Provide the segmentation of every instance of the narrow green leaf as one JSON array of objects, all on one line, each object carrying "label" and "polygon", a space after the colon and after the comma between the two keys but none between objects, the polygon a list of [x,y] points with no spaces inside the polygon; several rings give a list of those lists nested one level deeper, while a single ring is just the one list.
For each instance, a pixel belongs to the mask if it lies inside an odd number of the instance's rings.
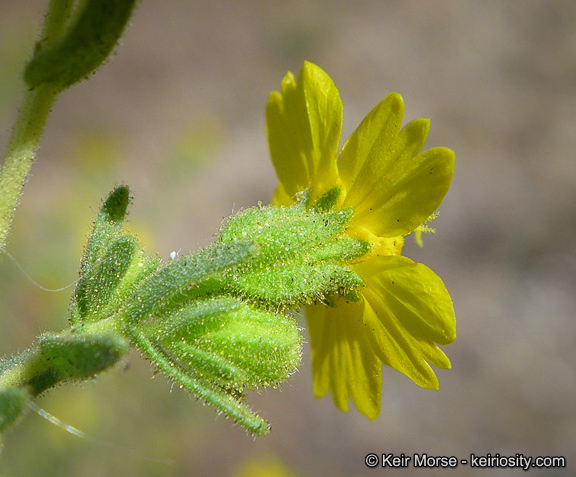
[{"label": "narrow green leaf", "polygon": [[130,323],[136,323],[163,308],[170,305],[173,300],[188,289],[198,287],[204,282],[217,276],[222,272],[254,256],[257,248],[249,241],[238,241],[233,243],[215,245],[189,256],[184,256],[174,260],[154,273],[139,286],[132,301],[127,307],[125,314]]},{"label": "narrow green leaf", "polygon": [[[232,217],[222,230],[218,241],[229,243],[242,239],[252,239],[259,247],[258,256],[227,272],[225,276],[227,290],[233,295],[271,309],[291,307],[295,308],[317,301],[324,301],[332,294],[353,298],[355,289],[363,285],[362,279],[350,269],[348,262],[359,258],[371,250],[371,245],[364,241],[347,237],[344,233],[352,216],[351,209],[329,211],[306,208],[303,202],[289,207],[255,207],[241,212]],[[326,205],[334,197],[328,192]]]},{"label": "narrow green leaf", "polygon": [[132,340],[142,354],[155,364],[155,366],[169,377],[190,391],[194,394],[219,410],[245,428],[252,434],[263,436],[269,432],[269,425],[265,420],[256,414],[241,400],[220,387],[213,384],[206,380],[197,379],[195,375],[183,371],[177,363],[160,348],[154,345],[141,331],[131,328],[130,331]]},{"label": "narrow green leaf", "polygon": [[130,195],[129,188],[126,184],[115,188],[110,194],[103,205],[100,212],[102,219],[121,227],[123,225],[127,211],[128,206],[130,202]]},{"label": "narrow green leaf", "polygon": [[332,212],[324,212],[313,209],[307,210],[302,203],[289,207],[254,207],[243,211],[230,218],[228,222],[223,229],[219,238],[219,242],[228,243],[241,240],[253,240],[259,247],[259,254],[248,265],[252,267],[258,264],[262,265],[281,262],[296,257],[300,257],[300,261],[306,261],[311,250],[337,238],[345,229],[352,215],[350,210],[340,210]]},{"label": "narrow green leaf", "polygon": [[109,247],[106,252],[89,273],[85,273],[80,279],[75,290],[75,300],[78,307],[80,321],[97,320],[101,315],[104,308],[126,273],[133,260],[134,255],[139,248],[134,236],[124,235]]},{"label": "narrow green leaf", "polygon": [[129,187],[124,185],[116,188],[110,194],[102,206],[94,223],[92,233],[88,242],[81,264],[82,274],[89,273],[92,267],[97,263],[98,259],[106,250],[111,245],[122,235],[122,230],[128,206],[130,202]]},{"label": "narrow green leaf", "polygon": [[337,265],[319,262],[312,265],[308,263],[301,264],[297,263],[279,264],[271,268],[257,269],[251,273],[246,271],[233,274],[230,287],[235,293],[247,299],[261,304],[269,309],[286,308],[298,308],[306,304],[324,301],[331,295],[349,296],[358,288],[363,286],[363,281],[357,274],[348,268]]}]

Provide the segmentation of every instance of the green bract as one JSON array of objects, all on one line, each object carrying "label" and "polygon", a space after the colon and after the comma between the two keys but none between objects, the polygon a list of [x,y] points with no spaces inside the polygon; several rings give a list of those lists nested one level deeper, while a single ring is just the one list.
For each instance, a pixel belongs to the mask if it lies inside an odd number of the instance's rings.
[{"label": "green bract", "polygon": [[294,371],[300,360],[300,337],[293,319],[289,317],[265,311],[233,298],[214,298],[203,300],[198,300],[161,321],[160,329],[154,331],[158,334],[158,343],[184,368],[188,368],[190,373],[207,376],[215,383],[240,393],[244,387],[252,389],[262,386],[274,386],[285,379]]},{"label": "green bract", "polygon": [[117,334],[113,333],[99,334],[77,334],[66,335],[42,335],[39,346],[41,355],[40,359],[49,361],[53,372],[59,373],[63,379],[72,380],[89,378],[104,370],[118,361],[127,354],[129,347],[125,339]]},{"label": "green bract", "polygon": [[331,295],[353,296],[356,289],[364,285],[358,275],[351,271],[347,263],[368,253],[372,248],[366,241],[350,238],[343,235],[352,215],[350,210],[326,211],[305,208],[305,200],[292,207],[282,207],[252,208],[233,216],[221,233],[219,241],[223,243],[235,243],[250,236],[258,247],[258,255],[228,273],[228,288],[232,293],[250,300],[256,300],[268,307],[296,307],[315,302],[324,302]]}]

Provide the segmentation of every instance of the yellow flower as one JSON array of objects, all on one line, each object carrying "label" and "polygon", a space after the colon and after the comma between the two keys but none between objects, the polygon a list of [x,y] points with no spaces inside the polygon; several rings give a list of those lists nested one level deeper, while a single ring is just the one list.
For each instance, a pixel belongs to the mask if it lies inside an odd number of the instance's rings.
[{"label": "yellow flower", "polygon": [[438,389],[438,379],[429,364],[446,369],[451,367],[450,362],[438,345],[450,344],[456,338],[455,319],[451,299],[441,279],[427,267],[400,255],[404,236],[420,228],[439,206],[449,188],[454,168],[454,155],[451,150],[439,147],[421,153],[429,128],[428,119],[416,119],[401,129],[403,102],[400,95],[392,92],[370,112],[347,141],[338,155],[343,113],[339,92],[328,75],[316,65],[305,62],[296,82],[291,72],[284,77],[280,91],[271,92],[267,107],[267,131],[272,160],[280,182],[272,200],[275,205],[289,205],[295,202],[299,193],[308,190],[308,203],[311,208],[329,192],[337,191],[336,208],[353,209],[353,216],[346,234],[370,241],[373,251],[352,266],[366,285],[359,290],[361,298],[358,302],[335,301],[333,306],[318,304],[307,306],[306,313],[310,333],[315,396],[322,398],[330,388],[335,404],[343,411],[347,411],[349,397],[363,414],[372,419],[379,415],[381,396],[381,368],[383,363],[403,373],[421,387]]}]

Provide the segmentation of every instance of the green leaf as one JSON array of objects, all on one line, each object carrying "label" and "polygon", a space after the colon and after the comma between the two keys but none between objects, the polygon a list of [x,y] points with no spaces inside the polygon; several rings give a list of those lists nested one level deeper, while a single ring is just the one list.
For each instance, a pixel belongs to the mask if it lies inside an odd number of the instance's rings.
[{"label": "green leaf", "polygon": [[249,433],[261,436],[266,435],[269,431],[269,425],[265,420],[256,414],[240,399],[219,386],[204,379],[200,379],[178,366],[160,345],[154,343],[139,330],[131,327],[130,331],[132,340],[144,356],[154,363],[156,367],[176,382],[218,409],[239,424],[246,428]]},{"label": "green leaf", "polygon": [[128,186],[119,186],[111,193],[102,206],[96,220],[81,263],[80,277],[76,287],[70,311],[70,320],[73,325],[83,322],[105,319],[116,312],[126,298],[133,293],[138,282],[154,272],[159,267],[159,260],[146,256],[140,248],[136,235],[124,232],[123,227],[130,199]]},{"label": "green leaf", "polygon": [[350,210],[323,211],[313,208],[307,209],[303,202],[289,207],[257,207],[246,210],[232,217],[220,233],[219,242],[230,243],[242,239],[252,239],[260,250],[257,256],[226,273],[226,289],[233,294],[271,309],[291,307],[295,308],[317,301],[325,301],[331,295],[346,296],[353,299],[355,292],[363,283],[359,276],[352,271],[347,263],[364,255],[371,250],[371,245],[364,241],[343,235],[352,215]]},{"label": "green leaf", "polygon": [[199,287],[210,280],[218,277],[226,270],[254,256],[257,250],[255,246],[249,241],[238,241],[227,244],[217,244],[190,256],[184,256],[176,259],[158,270],[142,282],[136,291],[133,298],[126,306],[125,314],[128,318],[129,323],[134,324],[173,304],[182,293]]},{"label": "green leaf", "polygon": [[121,228],[125,220],[127,209],[130,203],[130,193],[128,185],[123,185],[115,188],[110,194],[103,205],[100,212],[99,219],[104,220]]},{"label": "green leaf", "polygon": [[363,281],[359,276],[348,268],[342,266],[324,263],[320,261],[312,266],[308,263],[302,264],[297,263],[279,264],[271,268],[257,269],[251,272],[245,271],[234,273],[231,287],[238,294],[246,299],[251,300],[271,309],[298,308],[304,305],[319,302],[324,302],[334,295],[339,295],[352,298],[356,290],[363,286]]},{"label": "green leaf", "polygon": [[277,263],[296,257],[302,262],[307,260],[311,251],[340,236],[345,229],[353,212],[349,210],[340,210],[332,212],[325,212],[312,209],[307,210],[302,203],[289,207],[254,207],[240,212],[232,217],[221,231],[219,241],[223,243],[232,243],[243,240],[251,240],[257,244],[259,252],[250,263],[249,266]]},{"label": "green leaf", "polygon": [[98,261],[89,273],[84,274],[80,279],[75,290],[75,301],[77,305],[80,321],[91,321],[108,317],[103,313],[111,297],[128,270],[138,249],[138,245],[134,236],[123,235],[107,249],[105,254]]},{"label": "green leaf", "polygon": [[43,358],[61,375],[63,379],[78,380],[89,378],[115,364],[129,352],[129,345],[124,338],[114,333],[107,333],[102,335],[90,334],[44,335],[40,341],[40,351]]},{"label": "green leaf", "polygon": [[42,43],[32,60],[28,64],[25,71],[24,78],[30,88],[34,88],[43,83],[53,83],[64,89],[87,77],[106,60],[118,42],[129,19],[136,2],[135,0],[87,0],[82,3],[74,23],[67,30],[60,39],[53,41],[46,47],[42,48]]},{"label": "green leaf", "polygon": [[130,195],[128,186],[120,186],[112,191],[102,206],[94,223],[92,233],[87,245],[85,251],[81,264],[81,273],[85,274],[90,272],[92,268],[98,263],[98,260],[115,241],[123,235],[123,228],[128,206],[130,202]]}]

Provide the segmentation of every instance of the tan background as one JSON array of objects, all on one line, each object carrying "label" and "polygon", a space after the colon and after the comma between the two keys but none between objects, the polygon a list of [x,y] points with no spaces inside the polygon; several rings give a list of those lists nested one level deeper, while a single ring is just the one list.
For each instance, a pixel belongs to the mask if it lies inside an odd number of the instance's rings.
[{"label": "tan background", "polygon": [[[276,183],[264,135],[264,108],[269,90],[276,89],[288,68],[296,73],[305,58],[320,65],[331,75],[343,95],[346,138],[369,110],[390,91],[399,91],[406,101],[406,120],[427,116],[433,120],[427,146],[442,145],[454,148],[458,160],[453,185],[422,251],[408,243],[405,254],[428,265],[443,278],[453,298],[458,320],[458,341],[446,348],[454,369],[439,372],[440,392],[422,390],[392,369],[383,369],[382,413],[374,423],[353,411],[342,415],[328,398],[317,400],[312,397],[308,347],[301,371],[279,391],[267,390],[249,399],[274,425],[270,437],[256,440],[160,377],[153,378],[150,366],[133,353],[125,366],[84,385],[58,389],[38,402],[48,411],[95,437],[148,455],[177,461],[176,466],[154,463],[81,440],[30,414],[9,436],[0,463],[0,476],[238,476],[253,463],[270,475],[326,476],[383,475],[384,469],[366,469],[363,458],[368,452],[468,456],[487,454],[563,455],[574,465],[576,433],[576,241],[576,3],[569,0],[497,1],[198,1],[142,1],[115,57],[96,76],[65,93],[55,106],[10,239],[9,250],[29,274],[46,287],[59,287],[74,281],[83,243],[96,209],[114,184],[127,182],[136,196],[130,219],[149,250],[167,258],[172,249],[184,254],[207,244],[223,218],[235,210],[268,201]],[[0,355],[24,349],[42,331],[64,328],[69,291],[49,294],[31,285],[7,258],[0,259]],[[47,1],[0,0],[0,141],[4,148],[20,95],[19,70],[32,49]],[[524,475],[521,470],[476,470],[461,466],[449,475]],[[408,467],[385,475],[445,475],[445,471],[427,471]],[[530,477],[566,475],[567,470],[530,470]]]}]

